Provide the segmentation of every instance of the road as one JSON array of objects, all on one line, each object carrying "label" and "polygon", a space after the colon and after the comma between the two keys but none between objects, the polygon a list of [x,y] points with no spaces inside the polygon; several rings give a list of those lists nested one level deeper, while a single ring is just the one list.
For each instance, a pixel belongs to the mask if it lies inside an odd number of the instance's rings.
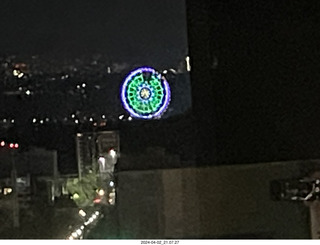
[{"label": "road", "polygon": [[84,237],[84,239],[122,239],[118,236],[120,236],[118,220],[118,216],[116,207],[107,207],[103,209],[104,217],[100,219],[96,226],[90,230],[89,229]]}]

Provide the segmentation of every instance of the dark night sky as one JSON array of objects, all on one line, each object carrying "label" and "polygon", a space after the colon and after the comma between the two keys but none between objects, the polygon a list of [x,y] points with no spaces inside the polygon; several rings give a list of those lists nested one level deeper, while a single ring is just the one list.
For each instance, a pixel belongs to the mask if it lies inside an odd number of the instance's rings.
[{"label": "dark night sky", "polygon": [[23,1],[16,0],[12,1],[0,1],[0,28],[1,32],[0,47],[1,52],[36,55],[54,55],[58,57],[78,57],[84,54],[100,53],[108,56],[113,60],[147,62],[156,60],[160,63],[175,64],[177,60],[187,54],[186,19],[184,0],[172,1],[168,0],[156,1],[140,0],[118,1],[114,0],[104,1],[100,0],[88,1],[37,1],[33,0]]}]

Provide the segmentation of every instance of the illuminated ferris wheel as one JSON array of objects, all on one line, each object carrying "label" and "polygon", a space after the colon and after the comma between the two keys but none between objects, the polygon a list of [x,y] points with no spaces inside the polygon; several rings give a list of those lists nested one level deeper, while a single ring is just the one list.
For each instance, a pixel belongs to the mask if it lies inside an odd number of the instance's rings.
[{"label": "illuminated ferris wheel", "polygon": [[129,112],[131,116],[138,118],[149,119],[156,118],[160,118],[162,114],[166,111],[170,101],[170,88],[168,83],[164,77],[154,69],[150,67],[141,67],[131,72],[125,79],[122,85],[121,90],[121,97],[122,103],[125,109]]}]

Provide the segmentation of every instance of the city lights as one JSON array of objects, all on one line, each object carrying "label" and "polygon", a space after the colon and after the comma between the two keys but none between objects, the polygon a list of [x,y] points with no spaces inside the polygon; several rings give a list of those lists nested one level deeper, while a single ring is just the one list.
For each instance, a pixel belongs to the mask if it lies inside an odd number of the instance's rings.
[{"label": "city lights", "polygon": [[115,156],[117,155],[115,150],[114,149],[110,149],[109,151],[109,155],[113,158],[117,157]]},{"label": "city lights", "polygon": [[24,73],[17,69],[14,69],[12,73],[13,75],[14,76],[20,78],[22,78],[24,75]]},{"label": "city lights", "polygon": [[[99,218],[99,216],[101,216],[99,211],[94,211],[90,216],[81,226],[76,226],[78,227],[74,229],[72,233],[71,231],[71,235],[67,236],[66,239],[68,240],[83,239],[83,235],[86,228],[88,226],[91,224],[95,224],[93,222]],[[81,213],[85,213],[81,208],[79,211],[79,215]],[[84,215],[86,216],[81,216],[84,218],[88,215]]]},{"label": "city lights", "polygon": [[9,194],[13,192],[11,191],[13,191],[11,187],[6,187],[8,188],[4,188],[3,193],[4,195],[8,195]]},{"label": "city lights", "polygon": [[80,229],[76,230],[77,235],[79,235],[79,237],[82,233],[82,231],[83,230]]},{"label": "city lights", "polygon": [[3,140],[0,142],[0,146],[3,147],[5,147],[7,144],[9,148],[12,149],[18,149],[19,148],[19,144],[17,143],[8,143],[8,144],[4,141]]},{"label": "city lights", "polygon": [[78,193],[74,193],[72,196],[73,200],[74,198],[75,200],[80,198],[80,197]]},{"label": "city lights", "polygon": [[97,192],[99,196],[103,196],[105,193],[106,192],[102,189],[99,189],[98,192]]},{"label": "city lights", "polygon": [[86,215],[86,212],[84,210],[80,209],[79,211],[79,215],[83,217],[87,216]]},{"label": "city lights", "polygon": [[191,72],[189,71],[191,71],[190,58],[189,56],[186,56],[185,60],[186,62],[187,71]]},{"label": "city lights", "polygon": [[101,203],[101,199],[99,198],[97,198],[93,200],[93,203],[97,203],[95,204]]}]

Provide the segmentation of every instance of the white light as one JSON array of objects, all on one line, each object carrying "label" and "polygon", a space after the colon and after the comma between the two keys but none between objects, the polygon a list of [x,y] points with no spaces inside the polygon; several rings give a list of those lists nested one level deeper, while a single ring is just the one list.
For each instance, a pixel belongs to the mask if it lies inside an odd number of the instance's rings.
[{"label": "white light", "polygon": [[30,89],[29,91],[28,89],[25,93],[28,95],[32,94],[31,93]]},{"label": "white light", "polygon": [[99,157],[98,161],[102,164],[103,168],[105,165],[105,158],[103,157]]},{"label": "white light", "polygon": [[132,117],[129,116],[128,119],[130,121],[132,121]]},{"label": "white light", "polygon": [[13,119],[12,118],[11,123],[14,123],[16,121]]},{"label": "white light", "polygon": [[76,232],[73,232],[72,235],[75,239],[78,235]]},{"label": "white light", "polygon": [[83,224],[80,228],[81,229],[83,230],[84,228]]},{"label": "white light", "polygon": [[96,211],[95,214],[98,215],[100,214],[99,211]]},{"label": "white light", "polygon": [[79,211],[79,215],[82,215],[80,216],[85,217],[86,216],[86,212],[84,210],[80,209]]},{"label": "white light", "polygon": [[186,56],[186,59],[187,71],[191,71],[190,58],[189,56]]},{"label": "white light", "polygon": [[4,195],[6,195],[12,193],[12,188],[8,187],[10,188],[4,188]]},{"label": "white light", "polygon": [[20,72],[17,70],[13,70],[13,74],[14,76],[18,76]]},{"label": "white light", "polygon": [[48,122],[49,122],[50,119],[49,118],[45,118],[45,121]]},{"label": "white light", "polygon": [[97,217],[94,213],[92,216],[93,219],[96,219]]},{"label": "white light", "polygon": [[93,118],[91,116],[89,120],[91,123],[93,120]]},{"label": "white light", "polygon": [[23,74],[22,72],[18,74],[18,78],[22,78],[24,76],[24,72]]},{"label": "white light", "polygon": [[69,236],[68,239],[69,240],[74,240],[74,237],[73,236]]},{"label": "white light", "polygon": [[116,151],[113,149],[112,148],[109,152],[109,154],[112,158],[116,157]]},{"label": "white light", "polygon": [[45,122],[42,120],[40,120],[40,124],[43,124]]},{"label": "white light", "polygon": [[75,118],[75,114],[72,114],[71,117],[74,118]]},{"label": "white light", "polygon": [[102,196],[106,193],[105,192],[103,189],[99,189],[98,191],[98,195],[101,196]]},{"label": "white light", "polygon": [[120,115],[119,118],[121,121],[124,117],[124,115]]},{"label": "white light", "polygon": [[101,119],[105,119],[106,118],[105,115],[100,116],[103,118]]},{"label": "white light", "polygon": [[94,221],[94,220],[91,216],[89,220],[90,223]]},{"label": "white light", "polygon": [[35,118],[33,118],[32,122],[35,123],[36,123],[37,119]]},{"label": "white light", "polygon": [[80,236],[82,234],[82,230],[80,229],[79,229],[75,232]]},{"label": "white light", "polygon": [[5,146],[5,142],[3,141],[2,140],[0,144],[2,147]]},{"label": "white light", "polygon": [[112,181],[111,180],[109,184],[111,188],[112,187],[114,186],[114,182]]},{"label": "white light", "polygon": [[75,123],[78,124],[79,122],[78,118],[77,120],[76,118]]},{"label": "white light", "polygon": [[80,85],[77,85],[76,88],[79,89],[80,89]]},{"label": "white light", "polygon": [[82,87],[85,88],[86,87],[86,83],[82,83]]}]

